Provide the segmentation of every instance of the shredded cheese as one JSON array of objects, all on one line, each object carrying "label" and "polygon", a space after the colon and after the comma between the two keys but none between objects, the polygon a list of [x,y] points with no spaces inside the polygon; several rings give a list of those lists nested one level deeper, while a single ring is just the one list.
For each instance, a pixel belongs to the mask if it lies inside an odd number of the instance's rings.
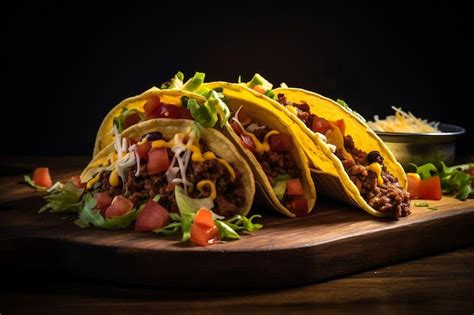
[{"label": "shredded cheese", "polygon": [[429,122],[425,119],[423,120],[414,116],[411,112],[407,113],[400,108],[392,106],[395,111],[395,115],[388,116],[384,119],[379,119],[378,115],[374,115],[374,121],[369,121],[367,125],[375,131],[390,132],[415,133],[428,133],[441,132],[438,128],[439,122]]},{"label": "shredded cheese", "polygon": [[205,186],[209,186],[210,190],[210,194],[209,197],[213,200],[215,200],[217,195],[215,184],[210,180],[203,180],[199,182],[198,183],[196,186],[198,190],[202,191],[204,187]]}]

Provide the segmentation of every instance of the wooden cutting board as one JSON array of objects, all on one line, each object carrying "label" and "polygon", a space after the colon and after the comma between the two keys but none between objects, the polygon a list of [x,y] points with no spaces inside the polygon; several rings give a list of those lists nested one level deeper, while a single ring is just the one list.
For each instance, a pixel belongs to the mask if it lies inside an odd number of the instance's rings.
[{"label": "wooden cutting board", "polygon": [[[289,219],[265,209],[254,209],[252,213],[260,213],[264,215],[262,230],[252,235],[245,235],[239,240],[203,248],[180,242],[178,238],[157,236],[151,233],[140,233],[132,230],[110,231],[77,228],[73,222],[76,216],[60,214],[36,214],[43,203],[41,195],[20,184],[21,177],[13,171],[7,176],[0,177],[0,264],[16,270],[63,272],[120,282],[174,287],[247,288],[278,287],[304,284],[353,273],[379,266],[451,249],[474,243],[474,199],[462,202],[447,196],[439,201],[427,201],[434,210],[423,207],[412,207],[412,216],[398,220],[375,218],[356,208],[331,200],[325,200],[320,196],[313,214],[303,218]],[[52,169],[57,179],[65,179],[80,172],[80,166],[87,160],[57,159],[44,165],[61,165]],[[20,166],[2,168],[25,173],[40,164],[26,161]]]}]

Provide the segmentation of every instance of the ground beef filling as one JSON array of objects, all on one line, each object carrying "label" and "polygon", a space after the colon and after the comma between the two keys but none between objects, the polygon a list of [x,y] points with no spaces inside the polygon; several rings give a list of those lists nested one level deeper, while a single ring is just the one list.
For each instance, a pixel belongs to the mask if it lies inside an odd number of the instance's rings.
[{"label": "ground beef filling", "polygon": [[[217,194],[214,204],[213,212],[227,217],[242,213],[246,198],[245,190],[242,183],[241,175],[235,167],[236,177],[233,181],[227,169],[215,159],[202,162],[194,162],[190,161],[186,172],[187,180],[194,184],[193,188],[187,190],[191,198],[205,198],[210,196],[210,188],[206,185],[201,191],[196,188],[196,184],[202,180],[210,180],[215,183]],[[109,182],[110,172],[102,172],[100,180],[101,183],[99,191],[107,191],[111,197],[121,194],[128,198],[136,205],[140,205],[159,194],[160,198],[159,203],[171,212],[178,212],[178,208],[176,202],[173,183],[168,183],[165,172],[161,172],[157,174],[148,175],[146,161],[142,159],[140,168],[139,177],[135,176],[136,166],[130,168],[127,173],[125,182],[116,187],[112,187]],[[207,145],[200,141],[202,152],[208,151]],[[168,148],[168,154],[171,162],[173,153]]]},{"label": "ground beef filling", "polygon": [[384,183],[381,187],[377,185],[377,178],[376,174],[366,169],[369,164],[366,153],[354,147],[354,142],[351,136],[347,135],[345,138],[345,145],[346,151],[352,155],[353,161],[344,158],[344,155],[337,149],[336,154],[341,161],[347,173],[360,192],[362,196],[371,207],[378,211],[391,214],[397,217],[403,217],[410,214],[410,195],[398,184],[398,179],[389,173],[384,165],[381,174]]},{"label": "ground beef filling", "polygon": [[315,115],[310,113],[310,109],[308,104],[306,103],[300,103],[302,104],[288,102],[285,95],[281,93],[277,94],[277,99],[280,104],[284,106],[290,105],[294,107],[296,111],[297,115],[297,116],[308,128],[312,129],[313,119],[317,116]]},{"label": "ground beef filling", "polygon": [[[292,178],[300,178],[300,171],[298,166],[295,162],[294,159],[288,151],[278,152],[270,150],[261,154],[253,153],[268,178],[272,187],[275,183],[275,179],[280,176],[288,174]],[[263,141],[265,136],[271,130],[265,126],[260,126],[255,129],[247,127],[246,130],[253,133],[261,143]],[[283,199],[281,201],[286,208],[291,209],[291,200],[285,191]]]},{"label": "ground beef filling", "polygon": [[[367,167],[369,164],[367,153],[357,149],[351,136],[347,135],[345,138],[344,144],[346,151],[352,155],[353,161],[347,160],[341,152],[337,149],[336,154],[341,161],[352,182],[356,185],[362,196],[372,208],[381,212],[392,214],[397,217],[402,217],[410,214],[410,195],[399,186],[398,179],[389,173],[384,165],[382,168],[382,178],[385,183],[381,186],[377,186],[377,177],[375,173],[367,171]],[[308,104],[304,103],[299,104],[288,102],[285,95],[280,93],[277,97],[279,103],[284,106],[291,105],[296,109],[298,118],[305,123],[308,128],[312,129],[313,118],[317,116],[311,113]]]}]

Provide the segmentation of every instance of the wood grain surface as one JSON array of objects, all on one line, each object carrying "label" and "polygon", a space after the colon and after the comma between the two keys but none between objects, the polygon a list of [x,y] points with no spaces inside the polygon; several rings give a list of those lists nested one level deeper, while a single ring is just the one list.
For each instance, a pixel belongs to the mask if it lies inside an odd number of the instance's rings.
[{"label": "wood grain surface", "polygon": [[471,314],[474,310],[474,247],[384,267],[346,277],[310,285],[280,289],[262,290],[235,290],[175,289],[121,284],[88,279],[71,273],[65,276],[54,273],[39,272],[17,275],[10,281],[5,281],[7,273],[11,273],[15,270],[0,269],[0,313],[5,314],[191,314],[362,314]]},{"label": "wood grain surface", "polygon": [[463,246],[474,242],[472,228],[474,221],[474,199],[463,202],[447,197],[438,202],[429,201],[431,207],[438,207],[435,211],[424,208],[413,207],[413,215],[399,220],[375,218],[358,209],[333,201],[320,198],[313,214],[307,217],[290,219],[260,208],[253,211],[264,215],[264,229],[252,235],[244,235],[241,240],[204,248],[181,243],[177,238],[158,237],[151,233],[140,233],[132,230],[120,231],[107,231],[95,229],[79,229],[73,224],[74,216],[59,214],[36,215],[36,211],[43,204],[40,195],[19,184],[18,171],[29,173],[35,166],[50,165],[53,176],[60,180],[78,173],[88,159],[66,158],[27,160],[2,158],[2,168],[13,171],[0,179],[0,251],[3,265],[30,270],[73,272],[78,275],[121,282],[175,287],[224,288],[254,288],[277,287],[306,284],[412,258]]}]

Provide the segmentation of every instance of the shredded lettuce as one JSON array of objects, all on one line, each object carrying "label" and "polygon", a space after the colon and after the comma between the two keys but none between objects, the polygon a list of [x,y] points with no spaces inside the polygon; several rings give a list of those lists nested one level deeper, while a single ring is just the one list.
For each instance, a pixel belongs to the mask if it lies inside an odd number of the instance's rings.
[{"label": "shredded lettuce", "polygon": [[224,221],[216,220],[215,219],[215,223],[219,231],[220,237],[222,239],[226,238],[233,239],[239,239],[240,237],[238,233],[231,227],[226,223]]},{"label": "shredded lettuce", "polygon": [[286,175],[282,175],[277,177],[274,181],[273,187],[272,188],[276,195],[279,200],[282,200],[286,191],[287,183],[291,178],[287,173]]},{"label": "shredded lettuce", "polygon": [[230,117],[231,114],[229,109],[227,105],[222,99],[218,93],[223,93],[215,90],[211,90],[211,95],[208,100],[208,103],[213,103],[213,106],[216,108],[220,123],[220,127],[223,127],[226,123]]},{"label": "shredded lettuce", "polygon": [[163,89],[179,89],[183,87],[184,75],[181,71],[177,71],[179,72],[172,78],[168,81],[163,83],[160,88]]},{"label": "shredded lettuce", "polygon": [[218,117],[217,116],[217,111],[214,103],[207,102],[201,105],[194,99],[189,99],[187,105],[187,106],[190,111],[192,116],[198,123],[207,128],[212,128],[217,122]]},{"label": "shredded lettuce", "polygon": [[272,99],[276,99],[276,94],[271,90],[266,90],[264,94],[266,96]]},{"label": "shredded lettuce", "polygon": [[257,218],[261,218],[261,215],[256,214],[248,218],[244,216],[240,215],[236,215],[233,217],[224,221],[227,225],[236,231],[244,230],[248,232],[254,232],[259,230],[264,226],[261,224],[257,223],[253,223],[253,220]]},{"label": "shredded lettuce", "polygon": [[415,173],[416,172],[419,175],[422,180],[429,178],[436,174],[438,174],[438,170],[435,165],[431,163],[427,163],[418,167],[418,166],[413,163],[408,164],[411,165],[415,167],[416,169]]},{"label": "shredded lettuce", "polygon": [[133,209],[127,213],[121,216],[115,217],[108,219],[103,217],[98,209],[95,209],[96,205],[96,201],[93,197],[91,193],[86,193],[83,198],[83,205],[80,211],[79,217],[75,222],[76,225],[82,228],[88,228],[91,224],[98,228],[113,230],[119,229],[123,229],[129,227],[136,219],[138,215],[144,206],[139,209]]},{"label": "shredded lettuce", "polygon": [[182,90],[187,91],[193,92],[199,89],[204,82],[205,77],[205,73],[197,72],[196,72],[193,77],[188,80],[181,88]]},{"label": "shredded lettuce", "polygon": [[272,90],[273,86],[273,84],[272,84],[264,78],[260,74],[256,73],[253,77],[247,84],[247,85],[249,88],[253,88],[258,85],[260,85],[265,91],[270,90]]},{"label": "shredded lettuce", "polygon": [[68,182],[63,188],[44,197],[47,202],[44,206],[39,209],[38,213],[41,213],[49,209],[50,212],[78,212],[82,205],[81,198],[82,193],[84,192],[84,188],[77,188],[72,182]]}]

